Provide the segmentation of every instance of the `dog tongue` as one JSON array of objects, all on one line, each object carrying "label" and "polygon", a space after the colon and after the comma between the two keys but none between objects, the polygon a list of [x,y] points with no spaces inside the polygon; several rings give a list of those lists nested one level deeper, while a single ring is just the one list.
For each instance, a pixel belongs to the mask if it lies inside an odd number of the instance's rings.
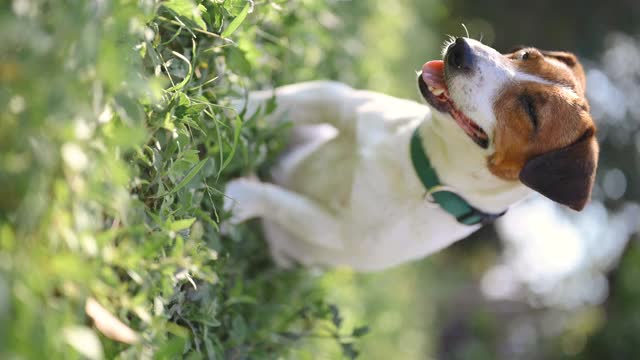
[{"label": "dog tongue", "polygon": [[422,72],[422,77],[426,84],[431,87],[435,89],[446,89],[446,85],[444,77],[444,62],[441,60],[435,60],[427,62],[423,65]]}]

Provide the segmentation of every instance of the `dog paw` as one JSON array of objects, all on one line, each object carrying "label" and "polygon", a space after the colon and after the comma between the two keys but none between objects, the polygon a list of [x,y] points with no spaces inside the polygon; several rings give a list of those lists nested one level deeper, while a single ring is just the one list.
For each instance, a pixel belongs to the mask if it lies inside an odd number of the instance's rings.
[{"label": "dog paw", "polygon": [[227,183],[225,191],[224,208],[225,211],[231,213],[231,217],[227,221],[233,225],[241,223],[255,217],[258,217],[261,213],[261,194],[262,184],[258,181],[246,178],[238,178]]}]

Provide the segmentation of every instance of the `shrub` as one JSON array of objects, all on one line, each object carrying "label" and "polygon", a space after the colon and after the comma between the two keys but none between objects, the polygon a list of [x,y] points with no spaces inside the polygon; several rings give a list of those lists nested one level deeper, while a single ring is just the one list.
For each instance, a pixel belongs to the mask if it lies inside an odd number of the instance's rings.
[{"label": "shrub", "polygon": [[[356,357],[353,340],[366,332],[366,328],[343,329],[339,309],[326,303],[314,277],[303,271],[275,270],[255,224],[230,229],[227,237],[220,234],[224,183],[232,177],[255,172],[272,161],[282,147],[286,126],[268,127],[259,115],[249,118],[228,108],[229,98],[244,96],[246,89],[318,75],[299,65],[309,61],[309,51],[294,52],[297,43],[330,41],[330,37],[314,19],[327,10],[322,1],[170,0],[161,2],[120,0],[80,1],[15,0],[0,6],[0,54],[0,144],[0,350],[0,358],[162,358],[186,356],[216,358],[276,358],[286,353],[301,337],[324,336],[338,340],[345,356]],[[323,74],[331,74],[331,68],[319,66]]]}]

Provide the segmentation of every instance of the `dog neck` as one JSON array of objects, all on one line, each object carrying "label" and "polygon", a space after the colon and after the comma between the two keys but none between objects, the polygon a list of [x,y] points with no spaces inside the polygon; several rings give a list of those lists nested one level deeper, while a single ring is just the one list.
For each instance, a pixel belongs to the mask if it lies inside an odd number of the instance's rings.
[{"label": "dog neck", "polygon": [[419,130],[425,151],[439,177],[442,184],[450,187],[473,206],[481,210],[492,213],[502,212],[510,206],[528,196],[532,191],[517,181],[506,181],[498,178],[490,172],[487,166],[487,159],[492,151],[492,145],[487,149],[483,149],[470,139],[451,117],[434,110],[433,109],[421,124]]}]

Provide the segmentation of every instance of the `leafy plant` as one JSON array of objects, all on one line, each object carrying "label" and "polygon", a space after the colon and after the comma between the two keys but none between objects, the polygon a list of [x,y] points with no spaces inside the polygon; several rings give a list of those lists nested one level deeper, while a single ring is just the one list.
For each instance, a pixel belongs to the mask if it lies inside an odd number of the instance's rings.
[{"label": "leafy plant", "polygon": [[[229,178],[258,171],[273,161],[285,143],[287,125],[267,125],[262,118],[275,104],[250,118],[230,107],[230,99],[243,97],[247,89],[280,82],[288,76],[281,69],[283,60],[299,61],[286,45],[285,34],[326,9],[320,2],[310,1],[149,1],[15,1],[1,5],[0,76],[0,126],[0,260],[0,357],[47,358],[168,358],[188,356],[214,358],[276,358],[288,352],[302,338],[318,335],[319,326],[341,345],[345,355],[355,358],[354,340],[367,331],[342,329],[337,308],[327,305],[314,277],[303,270],[282,271],[272,266],[257,223],[230,229],[227,235],[221,235],[223,188]],[[324,36],[318,25],[306,28],[305,36]]]}]

